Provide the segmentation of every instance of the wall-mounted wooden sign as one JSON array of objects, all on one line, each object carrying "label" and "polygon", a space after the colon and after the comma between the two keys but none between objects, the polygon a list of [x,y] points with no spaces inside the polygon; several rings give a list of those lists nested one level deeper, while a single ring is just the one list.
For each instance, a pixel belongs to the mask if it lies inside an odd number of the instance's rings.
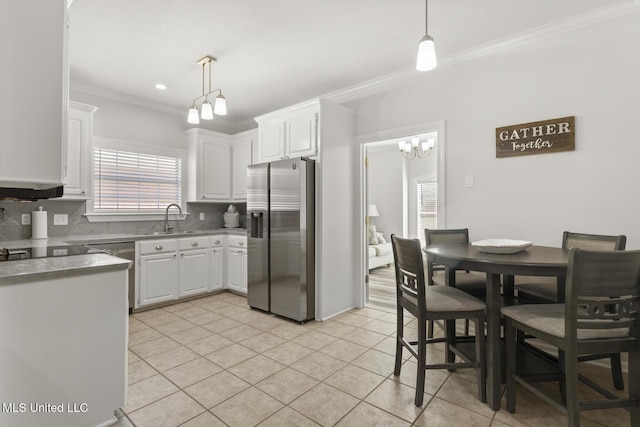
[{"label": "wall-mounted wooden sign", "polygon": [[565,151],[571,151],[575,149],[575,116],[570,116],[542,121],[527,123],[496,128],[496,158],[536,154],[551,153]]}]

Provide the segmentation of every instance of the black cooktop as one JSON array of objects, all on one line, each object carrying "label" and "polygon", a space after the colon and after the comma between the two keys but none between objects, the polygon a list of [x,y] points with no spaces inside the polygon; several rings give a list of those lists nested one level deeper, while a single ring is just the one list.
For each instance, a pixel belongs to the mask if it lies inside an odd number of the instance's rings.
[{"label": "black cooktop", "polygon": [[36,258],[59,257],[87,254],[87,253],[94,252],[90,248],[78,245],[69,245],[67,246],[53,246],[33,247],[9,249],[2,247],[0,250],[0,262],[4,261],[8,261],[28,259]]}]

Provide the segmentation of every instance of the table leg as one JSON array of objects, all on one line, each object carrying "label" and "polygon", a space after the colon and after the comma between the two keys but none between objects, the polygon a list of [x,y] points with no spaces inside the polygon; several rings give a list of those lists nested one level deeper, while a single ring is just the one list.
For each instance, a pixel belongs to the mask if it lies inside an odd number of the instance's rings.
[{"label": "table leg", "polygon": [[508,275],[504,274],[502,278],[503,295],[506,296],[513,297],[514,295],[514,276],[512,275]]},{"label": "table leg", "polygon": [[500,274],[487,273],[487,296],[486,301],[487,309],[487,356],[486,360],[487,366],[487,402],[490,407],[495,410],[500,409],[501,391],[501,359],[500,355],[501,349],[500,318],[501,299],[500,292]]}]

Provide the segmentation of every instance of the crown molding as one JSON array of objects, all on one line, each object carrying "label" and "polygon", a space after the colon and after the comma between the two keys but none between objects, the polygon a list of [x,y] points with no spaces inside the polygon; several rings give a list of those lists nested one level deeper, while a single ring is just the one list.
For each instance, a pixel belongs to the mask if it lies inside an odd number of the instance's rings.
[{"label": "crown molding", "polygon": [[[438,68],[434,71],[495,54],[544,39],[593,25],[622,16],[640,11],[640,0],[620,0],[615,3],[564,19],[557,21],[501,39],[480,45],[438,59]],[[338,103],[348,102],[383,90],[383,89],[398,83],[427,74],[413,69],[408,69],[392,73],[323,95],[322,97]]]}]

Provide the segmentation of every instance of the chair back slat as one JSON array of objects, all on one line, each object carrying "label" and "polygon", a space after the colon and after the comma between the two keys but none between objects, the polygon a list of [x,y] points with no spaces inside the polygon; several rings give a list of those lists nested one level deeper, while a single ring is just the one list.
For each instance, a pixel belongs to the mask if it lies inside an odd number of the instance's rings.
[{"label": "chair back slat", "polygon": [[576,329],[610,329],[630,327],[636,327],[639,318],[638,313],[640,298],[640,251],[594,251],[572,248],[569,255],[568,271],[565,296],[566,312],[565,323],[567,334],[577,334]]}]

